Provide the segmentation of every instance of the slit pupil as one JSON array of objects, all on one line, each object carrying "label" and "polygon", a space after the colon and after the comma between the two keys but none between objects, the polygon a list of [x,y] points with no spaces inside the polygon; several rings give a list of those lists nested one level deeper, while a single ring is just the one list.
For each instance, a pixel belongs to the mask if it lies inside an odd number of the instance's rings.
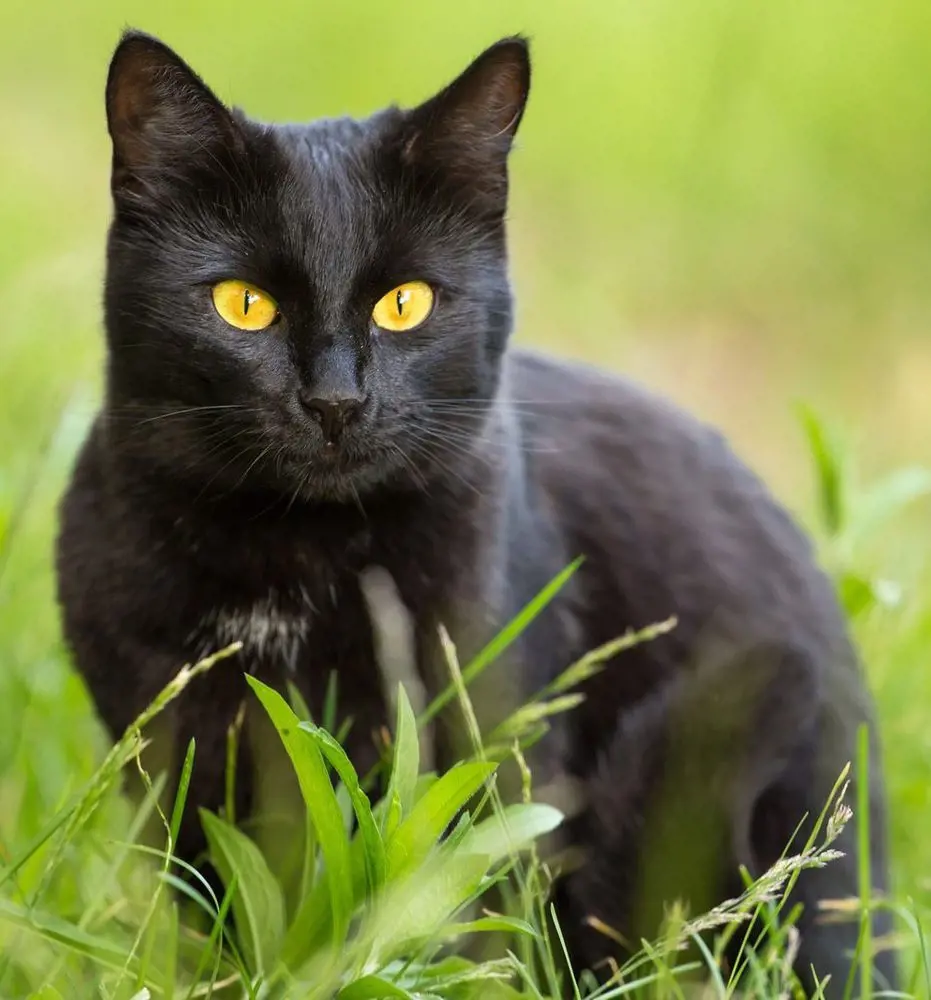
[{"label": "slit pupil", "polygon": [[397,302],[397,309],[399,317],[403,315],[403,306],[404,298],[403,293],[400,289],[396,294]]},{"label": "slit pupil", "polygon": [[251,293],[247,288],[244,292],[243,315],[246,316],[249,310],[251,302]]}]

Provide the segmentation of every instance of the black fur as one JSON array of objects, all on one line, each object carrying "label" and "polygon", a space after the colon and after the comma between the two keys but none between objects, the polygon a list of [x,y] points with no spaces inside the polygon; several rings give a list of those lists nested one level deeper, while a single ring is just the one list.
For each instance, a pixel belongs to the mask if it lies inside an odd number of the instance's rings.
[{"label": "black fur", "polygon": [[[369,566],[387,569],[415,626],[418,668],[429,689],[436,689],[436,627],[443,621],[467,658],[572,558],[586,556],[576,577],[475,696],[486,725],[584,652],[626,630],[677,615],[673,633],[624,655],[587,686],[588,700],[556,729],[536,763],[542,776],[571,774],[588,793],[572,828],[589,861],[559,889],[562,918],[578,965],[594,965],[614,946],[584,928],[593,913],[631,937],[653,934],[662,899],[684,891],[695,905],[710,905],[735,888],[739,862],[758,872],[776,859],[805,812],[816,816],[872,710],[831,589],[798,530],[715,433],[638,387],[595,371],[506,348],[513,321],[505,244],[507,157],[530,88],[527,44],[510,38],[485,51],[459,79],[420,108],[303,125],[266,126],[224,107],[172,51],[150,37],[131,32],[114,54],[107,86],[114,206],[106,277],[107,383],[105,400],[63,504],[57,564],[66,635],[104,721],[118,735],[183,663],[219,646],[258,613],[269,632],[190,687],[169,717],[174,747],[198,738],[190,804],[218,808],[222,804],[226,732],[244,696],[243,668],[280,687],[290,675],[317,711],[330,667],[339,670],[341,706],[355,717],[349,748],[362,770],[376,758],[371,734],[386,721],[373,628],[358,578]],[[857,927],[820,923],[816,899],[856,893],[853,830],[842,838],[848,858],[801,880],[801,974],[811,962],[841,990]],[[282,317],[269,331],[242,334],[226,326],[211,306],[210,285],[233,276],[254,282],[277,298]],[[395,285],[414,278],[430,282],[438,297],[431,317],[413,333],[387,334],[371,325],[372,304]],[[302,390],[317,398],[365,400],[333,446],[300,400]],[[883,796],[878,776],[873,787],[874,876],[879,890],[886,885]],[[178,850],[193,858],[204,842],[191,807]],[[240,767],[239,810],[248,811],[258,790]],[[680,836],[656,810],[671,801]]]}]

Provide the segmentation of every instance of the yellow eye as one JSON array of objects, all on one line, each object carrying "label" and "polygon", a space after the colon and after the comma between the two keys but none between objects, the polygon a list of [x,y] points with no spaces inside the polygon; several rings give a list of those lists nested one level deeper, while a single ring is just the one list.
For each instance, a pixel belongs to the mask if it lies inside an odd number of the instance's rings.
[{"label": "yellow eye", "polygon": [[248,331],[260,331],[270,326],[278,316],[278,308],[275,302],[267,293],[256,287],[240,280],[227,280],[214,285],[212,291],[213,302],[217,312],[224,321],[235,328]]},{"label": "yellow eye", "polygon": [[434,301],[434,293],[429,285],[420,281],[412,281],[396,287],[377,302],[373,310],[372,319],[379,328],[394,332],[411,330],[424,322],[430,314]]}]

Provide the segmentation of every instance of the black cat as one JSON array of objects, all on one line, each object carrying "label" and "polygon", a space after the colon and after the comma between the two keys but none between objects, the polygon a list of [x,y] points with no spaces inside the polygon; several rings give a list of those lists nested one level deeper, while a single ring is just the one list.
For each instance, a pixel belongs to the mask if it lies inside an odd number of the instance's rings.
[{"label": "black cat", "polygon": [[[527,100],[530,74],[526,42],[509,38],[487,49],[458,79],[420,107],[302,125],[264,125],[226,108],[172,51],[147,35],[129,33],[114,54],[106,90],[114,204],[105,293],[108,356],[105,400],[64,499],[57,565],[67,639],[108,729],[118,735],[183,663],[240,638],[245,648],[186,691],[154,746],[179,748],[196,735],[196,760],[180,854],[195,858],[203,843],[194,807],[222,804],[227,730],[245,696],[244,669],[280,687],[291,679],[318,712],[330,668],[338,672],[341,707],[355,718],[349,748],[360,770],[377,759],[372,735],[387,719],[377,652],[377,618],[361,581],[372,567],[387,575],[411,624],[419,675],[430,692],[438,687],[437,625],[445,623],[465,660],[574,558],[585,556],[576,577],[475,692],[482,723],[488,726],[581,654],[625,631],[676,615],[673,633],[621,656],[587,686],[587,698],[542,745],[538,780],[568,774],[582,794],[570,830],[586,861],[557,891],[561,917],[576,964],[592,967],[617,947],[585,926],[592,914],[634,940],[654,933],[664,900],[683,895],[699,908],[739,890],[738,864],[758,873],[777,859],[805,814],[817,816],[872,710],[831,588],[797,529],[717,434],[640,388],[597,371],[506,348],[513,321],[506,252],[507,158]],[[821,922],[818,899],[856,894],[856,843],[850,827],[840,841],[847,857],[800,879],[795,896],[804,904],[797,968],[805,979],[811,964],[842,991],[857,925]],[[875,751],[871,790],[872,872],[879,891],[886,885],[883,796]],[[237,788],[239,816],[249,811],[273,770],[250,782],[247,747]]]}]

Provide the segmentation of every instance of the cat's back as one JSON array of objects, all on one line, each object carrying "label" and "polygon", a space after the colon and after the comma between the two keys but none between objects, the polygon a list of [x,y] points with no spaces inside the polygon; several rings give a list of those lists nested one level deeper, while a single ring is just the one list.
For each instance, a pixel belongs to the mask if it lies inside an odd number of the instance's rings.
[{"label": "cat's back", "polygon": [[527,459],[570,540],[570,551],[584,555],[606,639],[613,627],[641,626],[671,615],[679,616],[681,637],[715,633],[741,642],[791,640],[831,658],[852,659],[831,584],[818,567],[810,543],[754,473],[736,457],[721,434],[640,385],[589,367],[523,351],[514,353],[505,389],[521,416]]}]

